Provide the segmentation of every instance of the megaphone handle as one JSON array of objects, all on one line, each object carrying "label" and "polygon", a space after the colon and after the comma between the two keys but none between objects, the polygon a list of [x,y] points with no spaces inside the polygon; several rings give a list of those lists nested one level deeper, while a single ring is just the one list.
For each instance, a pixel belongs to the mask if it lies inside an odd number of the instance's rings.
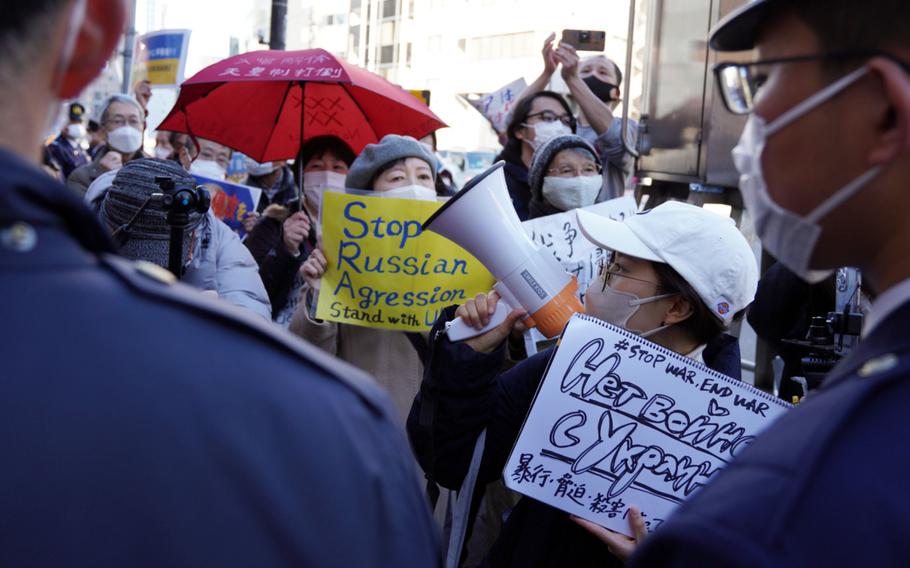
[{"label": "megaphone handle", "polygon": [[504,301],[500,299],[497,304],[488,324],[479,330],[464,323],[462,318],[458,317],[446,324],[446,333],[450,341],[455,342],[466,340],[483,334],[495,328],[503,323],[513,308]]}]

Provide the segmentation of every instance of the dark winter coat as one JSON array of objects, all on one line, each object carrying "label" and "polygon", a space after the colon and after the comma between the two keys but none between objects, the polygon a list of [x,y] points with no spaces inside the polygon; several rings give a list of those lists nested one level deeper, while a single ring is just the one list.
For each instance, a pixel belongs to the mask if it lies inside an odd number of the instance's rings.
[{"label": "dark winter coat", "polygon": [[[432,340],[430,359],[426,367],[424,378],[408,419],[408,432],[418,460],[425,472],[439,484],[450,489],[459,489],[469,466],[474,446],[481,431],[487,429],[485,449],[477,482],[480,487],[499,478],[553,352],[552,348],[532,356],[505,372],[500,373],[505,356],[506,345],[489,354],[478,353],[463,343],[451,343],[443,332],[445,322],[454,317],[453,306],[440,317],[431,333]],[[511,512],[486,561],[486,565],[500,567],[545,567],[568,566],[576,568],[609,566],[611,561],[620,564],[600,541],[570,520],[568,514],[528,498],[523,498]],[[706,347],[703,356],[709,368],[740,379],[740,353],[737,338],[725,335]]]}]

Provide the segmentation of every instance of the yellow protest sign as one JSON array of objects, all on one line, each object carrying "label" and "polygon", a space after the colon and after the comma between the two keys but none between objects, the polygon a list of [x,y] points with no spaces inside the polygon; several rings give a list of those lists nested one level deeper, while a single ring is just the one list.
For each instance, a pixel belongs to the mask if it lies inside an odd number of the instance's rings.
[{"label": "yellow protest sign", "polygon": [[442,308],[460,303],[490,289],[495,279],[474,257],[450,241],[434,233],[422,232],[421,226],[442,204],[433,202],[327,192],[323,197],[323,226],[322,243],[327,262],[327,269],[321,280],[316,315],[320,319],[369,327],[409,331],[429,331]]}]

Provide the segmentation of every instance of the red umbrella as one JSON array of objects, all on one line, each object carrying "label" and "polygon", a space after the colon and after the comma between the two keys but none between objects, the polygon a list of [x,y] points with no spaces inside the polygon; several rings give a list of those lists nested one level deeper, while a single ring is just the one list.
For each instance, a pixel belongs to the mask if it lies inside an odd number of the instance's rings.
[{"label": "red umbrella", "polygon": [[303,142],[319,136],[334,135],[348,143],[358,154],[366,144],[377,142],[382,136],[392,133],[420,138],[446,125],[422,102],[401,88],[366,70],[338,59],[321,48],[301,51],[259,51],[233,56],[203,69],[183,84],[177,102],[158,129],[181,132],[215,141],[237,150],[260,162],[295,158]]}]

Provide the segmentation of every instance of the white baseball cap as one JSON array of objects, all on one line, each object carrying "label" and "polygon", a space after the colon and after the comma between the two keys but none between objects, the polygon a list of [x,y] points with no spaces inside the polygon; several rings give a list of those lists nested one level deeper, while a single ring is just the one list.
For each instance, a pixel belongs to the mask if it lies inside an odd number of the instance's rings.
[{"label": "white baseball cap", "polygon": [[675,202],[666,202],[656,207],[633,215],[620,222],[579,209],[577,215],[581,230],[587,239],[599,246],[626,255],[667,264],[689,283],[712,313],[726,324],[730,323],[734,315],[753,301],[758,283],[758,266],[752,249],[731,219],[690,204]]}]

